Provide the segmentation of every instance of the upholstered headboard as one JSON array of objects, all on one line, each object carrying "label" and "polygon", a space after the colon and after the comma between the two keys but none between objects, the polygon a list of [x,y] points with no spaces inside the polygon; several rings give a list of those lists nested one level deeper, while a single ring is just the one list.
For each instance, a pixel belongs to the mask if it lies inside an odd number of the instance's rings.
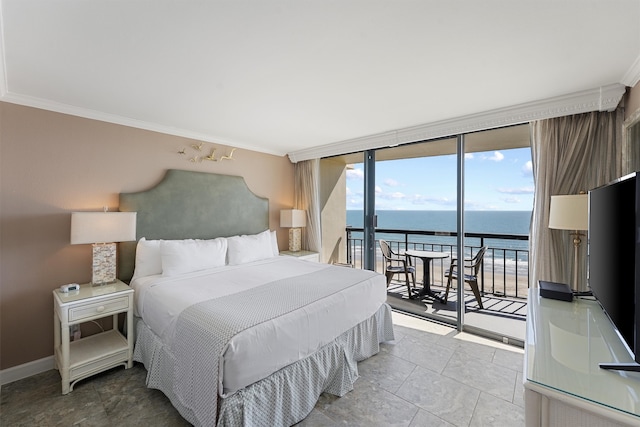
[{"label": "upholstered headboard", "polygon": [[[141,192],[120,194],[120,211],[137,212],[137,239],[179,239],[194,238],[207,239],[245,234],[256,234],[269,228],[269,208],[268,199],[259,197],[250,191],[242,177],[180,170],[168,170],[162,181],[153,188]],[[129,282],[134,271],[136,242],[120,242],[119,271],[119,279]]]}]

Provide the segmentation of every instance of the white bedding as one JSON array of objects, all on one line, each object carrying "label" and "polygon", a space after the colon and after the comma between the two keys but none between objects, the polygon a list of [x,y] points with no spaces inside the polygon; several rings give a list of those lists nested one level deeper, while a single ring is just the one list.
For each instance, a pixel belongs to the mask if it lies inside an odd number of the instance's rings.
[{"label": "white bedding", "polygon": [[[357,285],[313,303],[305,307],[240,333],[232,339],[223,355],[221,378],[224,397],[270,375],[274,372],[313,353],[336,337],[373,315],[386,300],[386,282],[383,275],[372,275]],[[247,290],[280,279],[302,275],[327,268],[345,268],[300,260],[282,256],[240,265],[222,267],[170,277],[158,275],[135,279],[130,285],[135,289],[136,313],[167,346],[172,342],[178,315],[186,308],[193,304]]]}]

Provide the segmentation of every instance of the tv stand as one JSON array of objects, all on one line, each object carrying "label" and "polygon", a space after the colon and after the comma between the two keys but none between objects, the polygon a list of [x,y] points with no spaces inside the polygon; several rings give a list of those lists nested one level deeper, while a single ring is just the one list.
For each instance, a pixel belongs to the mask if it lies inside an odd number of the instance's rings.
[{"label": "tv stand", "polygon": [[600,363],[599,366],[602,369],[610,370],[625,371],[636,372],[640,372],[640,364],[633,362],[630,363]]},{"label": "tv stand", "polygon": [[[639,426],[640,421],[640,365],[636,364],[599,304],[593,300],[579,299],[569,302],[540,298],[537,288],[531,288],[529,297],[524,366],[525,414],[527,427],[551,426],[600,427]],[[600,365],[614,367],[615,370],[601,369]],[[631,370],[618,370],[627,367]]]}]

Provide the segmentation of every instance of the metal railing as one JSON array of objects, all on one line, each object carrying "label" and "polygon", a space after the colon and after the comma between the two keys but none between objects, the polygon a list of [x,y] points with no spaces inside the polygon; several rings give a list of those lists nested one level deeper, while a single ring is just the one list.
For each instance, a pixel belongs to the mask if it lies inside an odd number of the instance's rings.
[{"label": "metal railing", "polygon": [[[530,279],[528,264],[529,262],[528,235],[476,233],[465,233],[465,258],[469,258],[475,254],[479,248],[486,245],[488,248],[485,254],[480,272],[480,289],[482,293],[503,297],[527,298]],[[456,257],[456,232],[413,230],[383,229],[376,228],[376,271],[383,273],[384,268],[378,240],[382,238],[387,241],[394,252],[399,253],[409,249],[445,252],[450,253],[450,258],[434,259],[431,266],[431,286],[446,286],[445,273],[448,269],[452,258]],[[357,268],[363,268],[363,228],[346,227],[347,262]],[[416,263],[417,277],[422,278],[421,263]]]}]

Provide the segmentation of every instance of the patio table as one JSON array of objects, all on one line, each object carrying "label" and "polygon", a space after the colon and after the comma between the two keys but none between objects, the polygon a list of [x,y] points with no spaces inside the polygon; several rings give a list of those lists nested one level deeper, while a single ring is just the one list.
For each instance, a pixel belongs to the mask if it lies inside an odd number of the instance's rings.
[{"label": "patio table", "polygon": [[406,250],[405,254],[413,257],[420,258],[423,263],[423,288],[415,297],[423,297],[428,296],[442,303],[443,303],[443,299],[437,294],[432,291],[430,287],[430,265],[432,259],[441,259],[448,258],[449,254],[445,252],[415,250],[414,250]]}]

